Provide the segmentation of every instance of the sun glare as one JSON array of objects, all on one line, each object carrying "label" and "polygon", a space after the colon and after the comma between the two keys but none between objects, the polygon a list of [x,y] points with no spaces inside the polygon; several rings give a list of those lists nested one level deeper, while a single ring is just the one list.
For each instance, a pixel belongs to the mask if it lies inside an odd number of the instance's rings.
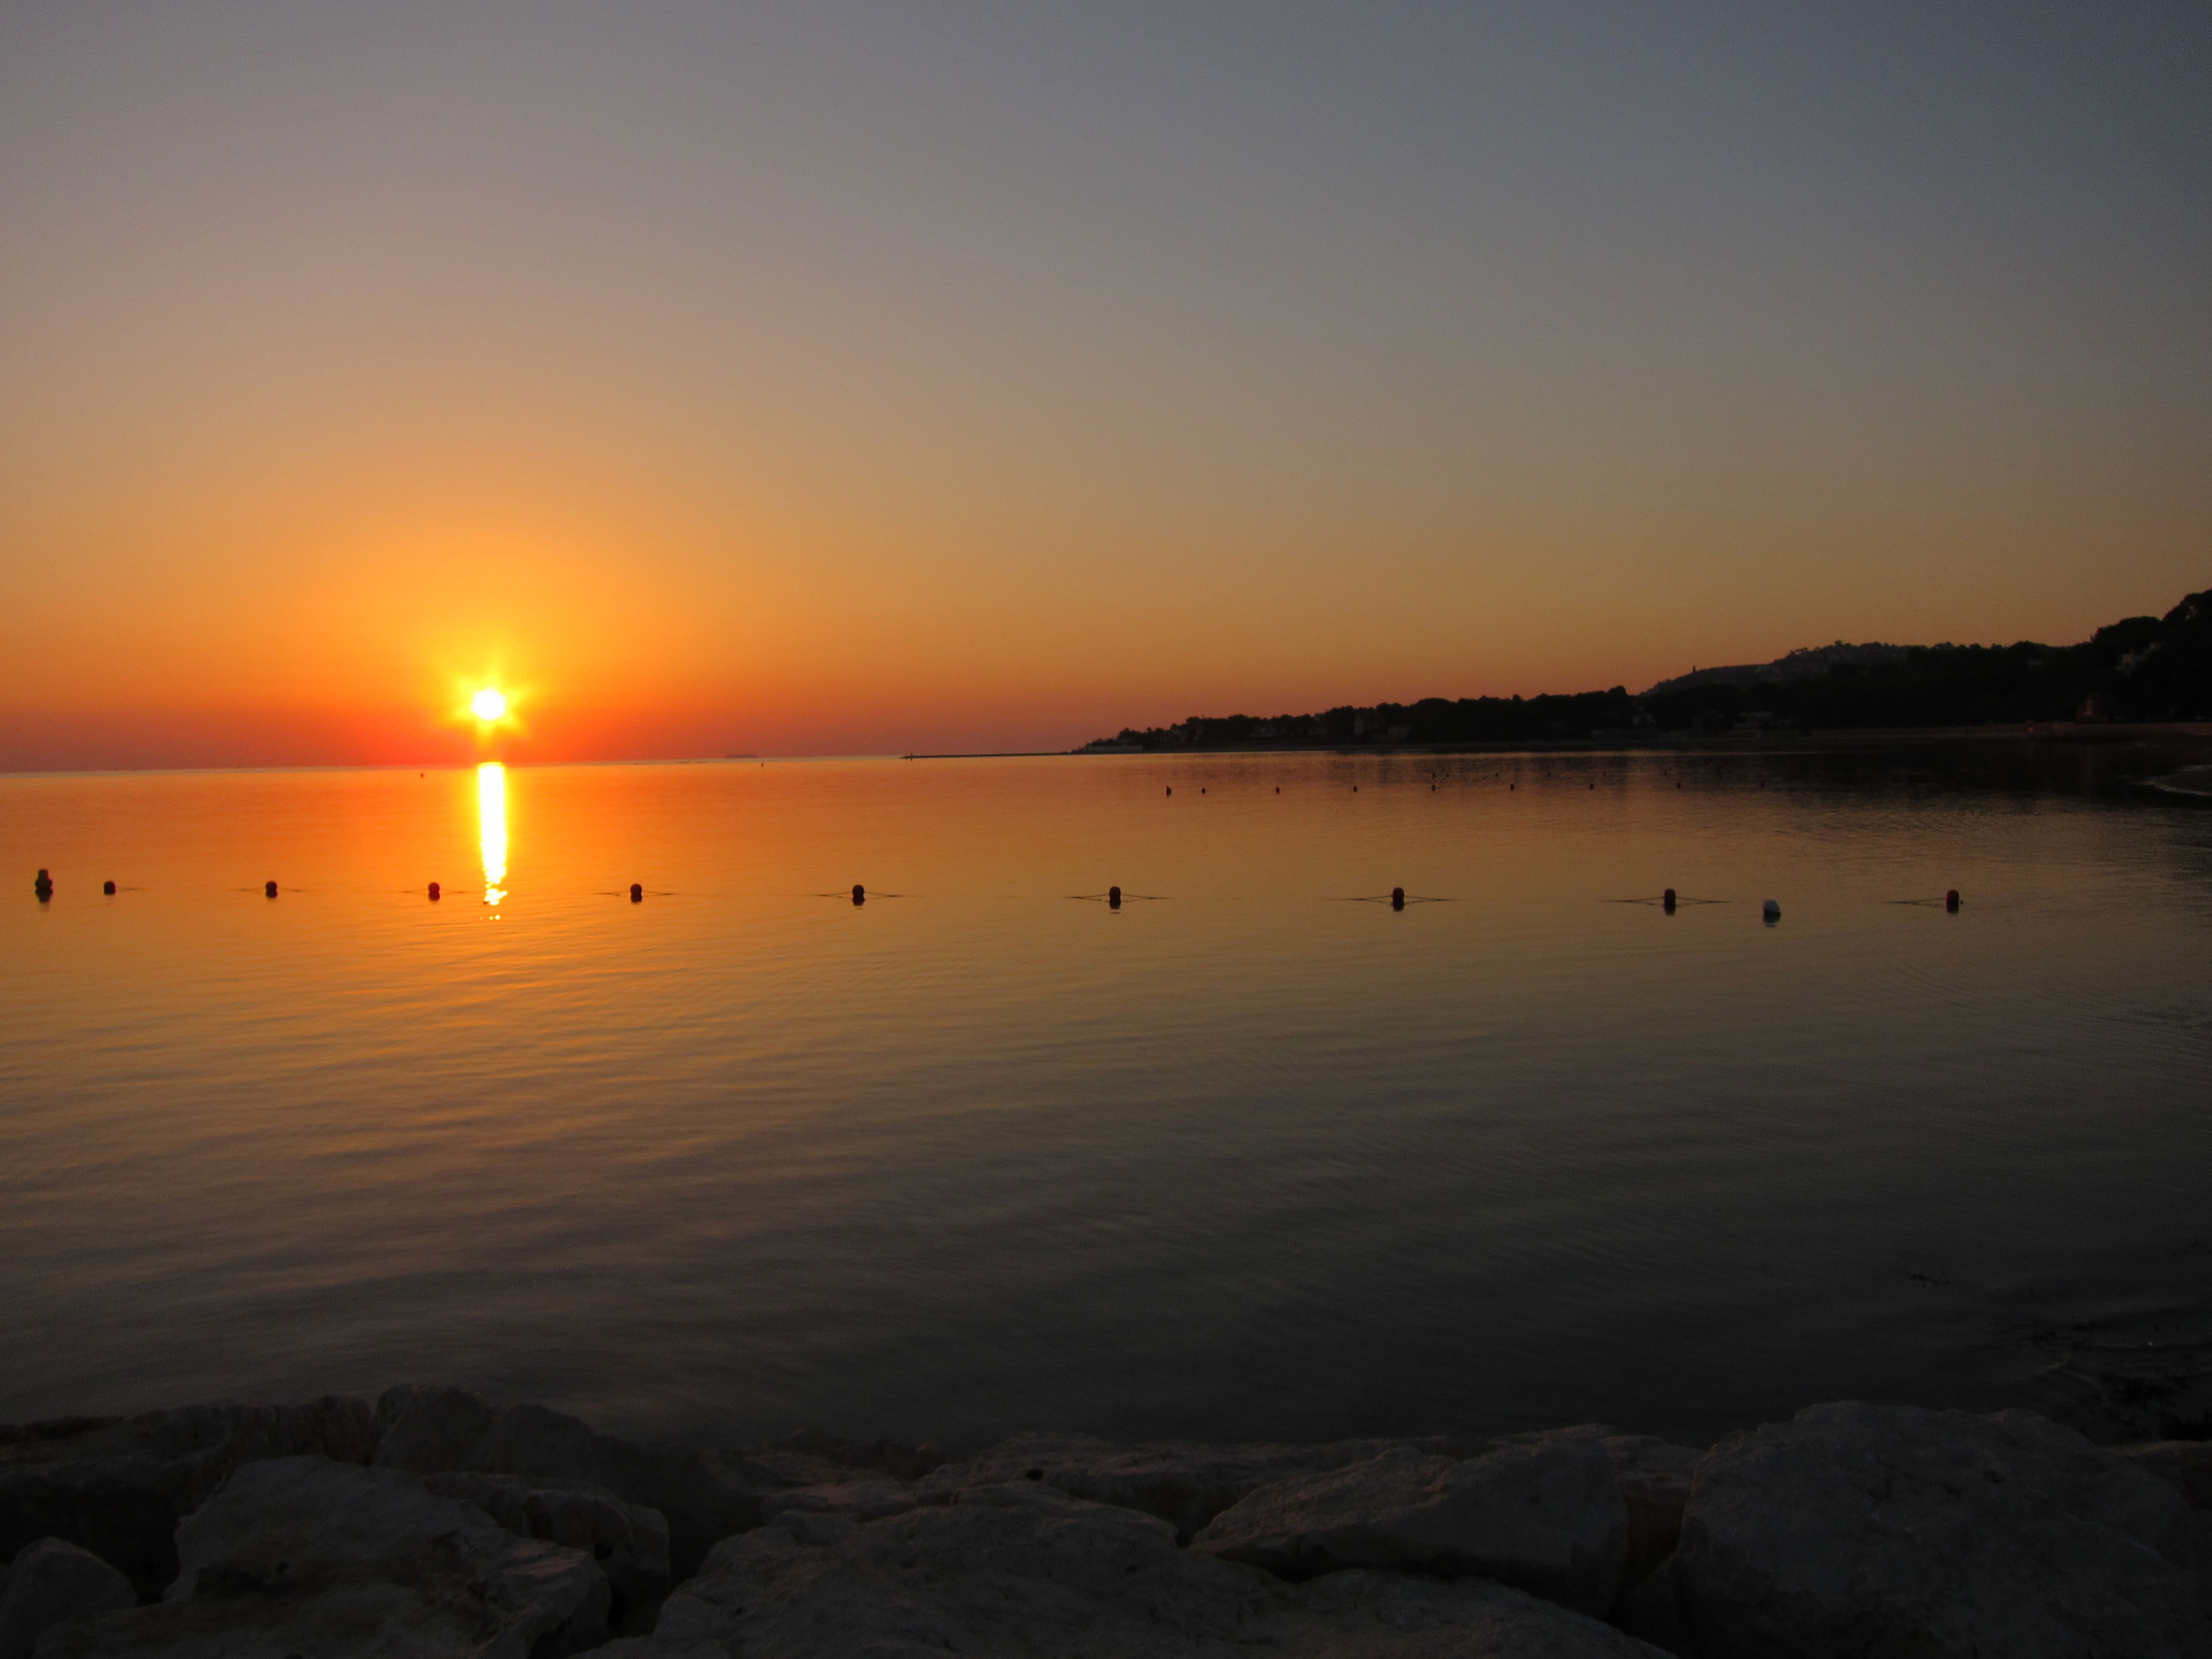
[{"label": "sun glare", "polygon": [[477,720],[488,722],[497,721],[506,715],[507,706],[507,698],[499,690],[488,687],[475,692],[471,702],[471,708]]},{"label": "sun glare", "polygon": [[497,906],[504,900],[508,852],[506,777],[504,766],[494,761],[478,767],[480,847],[483,871],[484,905]]}]

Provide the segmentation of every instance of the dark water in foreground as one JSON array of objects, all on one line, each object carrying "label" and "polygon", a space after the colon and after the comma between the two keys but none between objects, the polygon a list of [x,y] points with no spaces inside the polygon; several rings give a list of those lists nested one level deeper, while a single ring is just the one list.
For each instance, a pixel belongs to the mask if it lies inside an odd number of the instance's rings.
[{"label": "dark water in foreground", "polygon": [[549,1401],[619,1429],[750,1437],[802,1425],[965,1443],[1024,1426],[1233,1437],[1510,1429],[1595,1417],[1695,1439],[1843,1395],[2056,1410],[2112,1437],[2202,1416],[2212,1313],[2212,811],[2113,785],[2107,758],[2073,754],[2020,769],[1962,750],[1879,756],[1119,758],[1,779],[0,1419],[234,1394],[276,1398],[434,1376]]}]

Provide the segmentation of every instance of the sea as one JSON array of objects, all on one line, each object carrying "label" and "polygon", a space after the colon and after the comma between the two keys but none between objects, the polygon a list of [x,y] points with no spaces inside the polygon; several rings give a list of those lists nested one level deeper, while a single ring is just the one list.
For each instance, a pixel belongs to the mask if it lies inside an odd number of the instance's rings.
[{"label": "sea", "polygon": [[1594,1419],[1696,1443],[1840,1397],[2047,1412],[2106,1441],[2212,1431],[2212,810],[2141,785],[2172,760],[2124,745],[2002,743],[1680,753],[1143,755],[28,775],[0,777],[0,1420],[447,1382],[554,1405],[622,1433],[745,1444],[803,1427],[972,1448],[1022,1429],[1224,1441],[1507,1431]]}]

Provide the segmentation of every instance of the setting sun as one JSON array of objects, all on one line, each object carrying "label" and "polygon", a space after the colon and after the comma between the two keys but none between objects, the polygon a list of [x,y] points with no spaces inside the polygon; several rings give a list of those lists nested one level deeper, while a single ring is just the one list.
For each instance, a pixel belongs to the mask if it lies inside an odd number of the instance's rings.
[{"label": "setting sun", "polygon": [[471,699],[471,708],[478,720],[488,722],[499,720],[506,715],[508,701],[497,689],[486,688],[477,691]]}]

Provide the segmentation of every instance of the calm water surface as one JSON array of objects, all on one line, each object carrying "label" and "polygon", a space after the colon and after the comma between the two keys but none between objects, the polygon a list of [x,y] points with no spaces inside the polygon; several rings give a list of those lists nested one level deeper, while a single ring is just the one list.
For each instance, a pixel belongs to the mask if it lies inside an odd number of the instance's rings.
[{"label": "calm water surface", "polygon": [[0,1419],[447,1377],[554,1402],[629,1431],[752,1437],[804,1425],[969,1443],[1024,1426],[1243,1437],[1512,1429],[1595,1417],[1697,1439],[1842,1395],[2057,1410],[2116,1435],[2197,1410],[2212,1270],[2212,811],[2118,787],[2087,756],[2035,766],[1948,755],[1108,758],[1,778]]}]

